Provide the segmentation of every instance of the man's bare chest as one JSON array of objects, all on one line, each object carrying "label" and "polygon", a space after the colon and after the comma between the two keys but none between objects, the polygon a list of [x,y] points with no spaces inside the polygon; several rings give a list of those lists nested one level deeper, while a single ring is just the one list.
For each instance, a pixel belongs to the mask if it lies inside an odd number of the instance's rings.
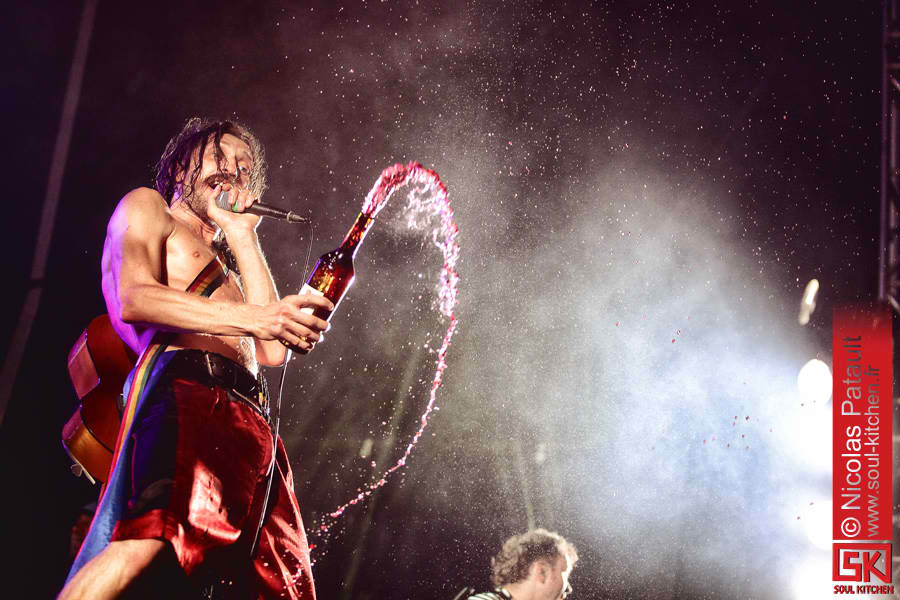
[{"label": "man's bare chest", "polygon": [[[163,282],[170,287],[183,290],[189,286],[197,276],[211,261],[216,260],[217,254],[216,250],[187,228],[179,225],[166,242],[163,278]],[[243,295],[237,278],[233,272],[229,272],[227,279],[213,294],[217,298],[235,301],[243,301]]]}]

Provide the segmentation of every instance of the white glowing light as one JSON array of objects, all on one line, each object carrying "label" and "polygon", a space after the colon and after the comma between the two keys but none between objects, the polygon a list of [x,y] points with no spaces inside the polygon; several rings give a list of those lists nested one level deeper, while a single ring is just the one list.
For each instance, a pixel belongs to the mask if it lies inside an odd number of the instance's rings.
[{"label": "white glowing light", "polygon": [[535,449],[534,458],[534,462],[539,465],[544,463],[547,457],[547,448],[545,443],[539,443]]},{"label": "white glowing light", "polygon": [[809,558],[798,566],[794,572],[791,582],[795,600],[819,600],[832,597],[833,590],[831,577],[832,577],[830,557],[828,553],[822,553],[822,555],[814,558]]},{"label": "white glowing light", "polygon": [[797,384],[801,395],[806,402],[824,404],[830,398],[832,390],[832,375],[828,366],[822,361],[818,359],[812,359],[805,364],[801,369],[798,375]]},{"label": "white glowing light", "polygon": [[787,446],[788,454],[796,461],[812,471],[819,472],[829,472],[832,468],[832,427],[833,417],[831,407],[821,403],[817,404],[808,404],[804,406],[797,406],[792,410],[785,412],[782,430],[788,434],[783,438]]},{"label": "white glowing light", "polygon": [[363,442],[359,451],[360,458],[368,458],[371,454],[373,447],[375,441],[371,438],[366,438]]},{"label": "white glowing light", "polygon": [[831,500],[820,500],[812,503],[804,513],[803,516],[804,527],[809,541],[816,547],[822,550],[830,550],[832,541],[832,510],[833,506]]},{"label": "white glowing light", "polygon": [[802,325],[808,324],[811,315],[816,308],[815,298],[819,288],[819,283],[816,279],[812,279],[806,286],[801,302],[800,310],[798,318],[798,322]]}]

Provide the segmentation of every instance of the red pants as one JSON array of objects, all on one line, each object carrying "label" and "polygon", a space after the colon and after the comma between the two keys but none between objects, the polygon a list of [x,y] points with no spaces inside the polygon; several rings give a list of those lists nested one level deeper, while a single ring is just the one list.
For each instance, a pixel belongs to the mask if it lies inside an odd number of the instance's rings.
[{"label": "red pants", "polygon": [[126,515],[115,527],[112,540],[157,538],[169,541],[184,572],[202,586],[211,581],[226,588],[233,582],[256,598],[315,599],[308,547],[294,490],[291,470],[282,442],[278,439],[274,479],[257,551],[251,563],[249,553],[259,521],[273,448],[271,431],[264,417],[224,389],[182,379],[163,379],[145,400],[132,430],[134,445],[131,473],[132,490]]}]

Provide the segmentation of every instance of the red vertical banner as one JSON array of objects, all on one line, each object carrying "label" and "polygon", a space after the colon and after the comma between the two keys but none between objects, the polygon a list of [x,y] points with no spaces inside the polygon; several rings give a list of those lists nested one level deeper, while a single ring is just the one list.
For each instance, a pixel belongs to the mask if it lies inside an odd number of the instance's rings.
[{"label": "red vertical banner", "polygon": [[835,308],[833,327],[833,539],[844,541],[890,541],[892,537],[891,508],[892,484],[892,346],[891,313],[889,307],[862,307]]}]

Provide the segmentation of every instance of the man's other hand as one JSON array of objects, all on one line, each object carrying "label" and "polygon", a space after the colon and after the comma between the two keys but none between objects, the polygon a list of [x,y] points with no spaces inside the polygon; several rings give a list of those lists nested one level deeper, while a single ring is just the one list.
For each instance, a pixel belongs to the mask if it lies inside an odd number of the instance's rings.
[{"label": "man's other hand", "polygon": [[324,339],[323,333],[329,329],[329,323],[311,314],[311,310],[302,310],[319,308],[331,312],[334,308],[333,303],[325,297],[306,293],[287,296],[278,301],[264,306],[259,306],[258,324],[259,330],[256,337],[262,341],[277,340],[287,347],[305,352],[312,350],[316,343]]}]

